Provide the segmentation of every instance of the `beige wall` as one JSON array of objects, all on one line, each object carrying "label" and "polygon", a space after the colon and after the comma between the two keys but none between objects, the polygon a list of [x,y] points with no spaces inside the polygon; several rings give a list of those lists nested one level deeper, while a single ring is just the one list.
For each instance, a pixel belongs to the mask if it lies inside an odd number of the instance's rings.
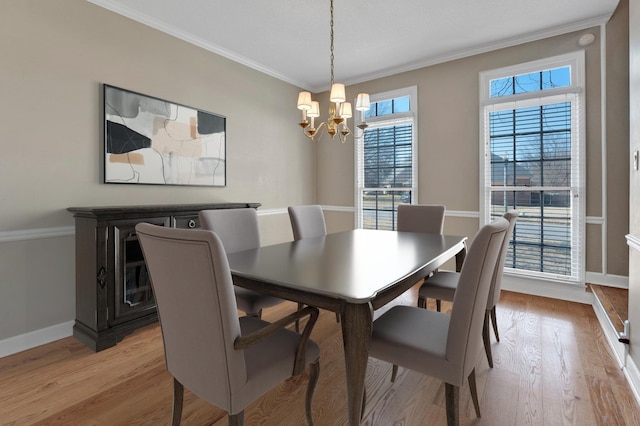
[{"label": "beige wall", "polygon": [[629,232],[628,215],[624,215],[624,211],[629,209],[629,157],[628,152],[629,130],[629,0],[621,0],[607,28],[607,121],[606,125],[607,143],[607,224],[608,228],[607,243],[609,247],[608,266],[608,272],[628,276],[629,260],[625,236]]},{"label": "beige wall", "polygon": [[[262,202],[262,209],[281,209],[291,204],[315,202],[315,148],[300,133],[295,105],[298,88],[248,68],[81,0],[3,0],[0,9],[0,233],[4,235],[27,234],[33,230],[73,226],[73,218],[65,209],[71,206],[218,202]],[[227,188],[133,185],[106,185],[101,183],[102,141],[101,83],[106,83],[227,116]],[[75,288],[73,236],[0,242],[0,340],[75,319]],[[266,215],[260,218],[264,242],[268,244],[292,237],[287,215]]]},{"label": "beige wall", "polygon": [[[347,97],[353,97],[360,92],[377,93],[417,85],[418,91],[418,158],[419,202],[445,204],[448,210],[470,213],[468,218],[447,218],[444,232],[474,234],[478,228],[478,219],[473,217],[479,211],[479,72],[522,63],[578,50],[578,38],[588,31],[596,36],[596,41],[585,48],[586,59],[587,197],[587,215],[593,221],[587,227],[587,268],[589,272],[604,273],[602,265],[603,251],[607,258],[606,273],[626,277],[628,273],[628,256],[624,237],[627,232],[628,211],[627,188],[628,164],[627,160],[628,120],[626,112],[628,107],[628,73],[625,56],[627,51],[627,12],[624,6],[616,13],[607,28],[607,52],[609,56],[607,70],[607,190],[606,217],[603,207],[603,171],[601,111],[600,27],[558,36],[428,67],[347,87]],[[354,187],[340,183],[354,180],[354,149],[337,143],[319,144],[318,153],[318,203],[325,205],[354,206]],[[607,248],[602,245],[602,219],[606,219]]]}]

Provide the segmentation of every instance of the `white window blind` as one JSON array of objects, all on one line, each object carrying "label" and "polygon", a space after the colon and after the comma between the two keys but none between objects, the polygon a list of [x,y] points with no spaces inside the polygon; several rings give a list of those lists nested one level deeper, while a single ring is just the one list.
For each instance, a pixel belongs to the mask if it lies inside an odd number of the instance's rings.
[{"label": "white window blind", "polygon": [[[366,119],[369,126],[356,137],[356,227],[368,229],[396,229],[397,204],[415,202],[416,184],[416,141],[417,129],[415,118],[417,104],[415,87],[375,95],[371,95],[372,109]],[[393,105],[395,100],[400,106],[397,112]]]},{"label": "white window blind", "polygon": [[[579,61],[582,55],[567,57],[562,64],[570,69],[571,79],[561,88],[534,90],[528,92],[490,98],[485,86],[482,111],[481,214],[482,222],[487,223],[513,207],[520,212],[504,267],[511,273],[575,283],[584,283],[584,136],[582,76],[577,75],[581,69]],[[509,75],[517,75],[512,68],[481,78],[481,84],[488,86],[496,74],[503,79]],[[543,76],[545,61],[539,61],[525,71],[534,75],[537,68]],[[557,67],[557,57],[550,62]]]}]

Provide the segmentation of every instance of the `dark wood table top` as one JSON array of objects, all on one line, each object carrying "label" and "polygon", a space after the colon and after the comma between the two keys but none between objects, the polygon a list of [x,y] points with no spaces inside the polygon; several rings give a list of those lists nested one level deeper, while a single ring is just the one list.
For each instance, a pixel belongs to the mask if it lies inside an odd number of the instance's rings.
[{"label": "dark wood table top", "polygon": [[419,233],[359,229],[268,246],[227,255],[233,276],[265,282],[300,291],[342,299],[350,303],[368,303],[380,293],[408,277],[425,275],[454,256],[464,248],[466,237]]}]

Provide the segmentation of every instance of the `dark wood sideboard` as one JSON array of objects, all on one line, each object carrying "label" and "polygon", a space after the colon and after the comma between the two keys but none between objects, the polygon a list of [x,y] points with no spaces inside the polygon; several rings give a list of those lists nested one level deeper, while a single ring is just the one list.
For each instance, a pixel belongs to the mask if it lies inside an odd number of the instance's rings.
[{"label": "dark wood sideboard", "polygon": [[210,204],[121,206],[117,207],[71,207],[66,209],[74,214],[75,220],[76,280],[76,317],[73,329],[74,336],[95,352],[114,346],[125,336],[140,327],[157,321],[156,307],[141,249],[135,234],[135,224],[142,222],[180,228],[199,228],[198,214],[200,210],[239,208],[258,208],[261,203],[216,203]]}]

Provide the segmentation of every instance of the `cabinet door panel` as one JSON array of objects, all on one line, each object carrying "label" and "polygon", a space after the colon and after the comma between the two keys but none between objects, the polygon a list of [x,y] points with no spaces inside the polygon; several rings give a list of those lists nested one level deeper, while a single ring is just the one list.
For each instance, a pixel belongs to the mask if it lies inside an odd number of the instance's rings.
[{"label": "cabinet door panel", "polygon": [[155,312],[155,302],[148,273],[144,260],[142,250],[135,232],[135,224],[145,222],[163,226],[170,226],[170,217],[161,217],[159,218],[145,218],[127,221],[113,221],[113,237],[111,241],[114,246],[114,253],[112,274],[114,278],[113,295],[110,299],[113,306],[110,317],[111,324],[116,324],[128,320],[132,317],[138,317],[147,313],[151,314]]}]

